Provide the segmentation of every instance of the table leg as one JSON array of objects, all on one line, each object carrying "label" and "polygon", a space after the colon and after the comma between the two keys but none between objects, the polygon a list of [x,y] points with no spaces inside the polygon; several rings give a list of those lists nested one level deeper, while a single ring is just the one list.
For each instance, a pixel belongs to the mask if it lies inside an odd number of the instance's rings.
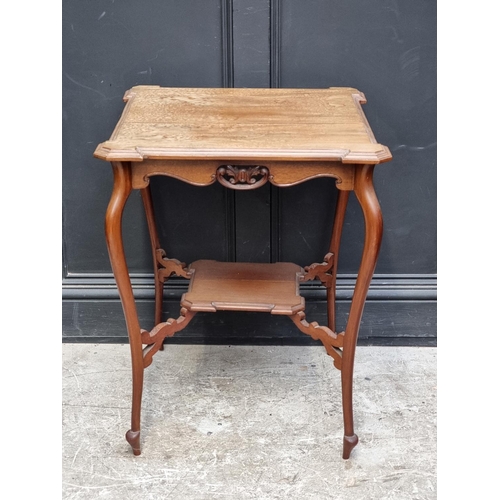
[{"label": "table leg", "polygon": [[122,220],[123,210],[132,188],[131,181],[131,167],[129,162],[112,162],[114,177],[114,186],[106,214],[105,223],[106,240],[112,268],[123,307],[128,333],[131,352],[132,368],[132,409],[131,428],[126,434],[126,438],[132,448],[135,455],[140,455],[140,419],[144,369],[142,348],[141,333],[123,245],[122,234]]},{"label": "table leg", "polygon": [[[144,206],[151,243],[153,259],[155,291],[155,320],[154,324],[157,325],[162,322],[162,309],[163,301],[164,279],[160,277],[159,271],[160,267],[157,261],[157,251],[161,249],[156,224],[150,186],[148,185],[147,187],[140,190]],[[160,350],[164,349],[163,344],[162,343]]]},{"label": "table leg", "polygon": [[332,277],[331,281],[327,289],[327,306],[328,326],[332,331],[336,332],[335,294],[336,290],[336,280],[338,268],[338,262],[342,230],[350,191],[345,191],[339,190],[336,206],[333,228],[329,252],[333,253],[333,266],[331,271]]},{"label": "table leg", "polygon": [[348,459],[351,452],[358,442],[358,438],[354,431],[352,398],[353,392],[353,366],[359,328],[362,314],[371,279],[374,272],[382,238],[383,222],[380,206],[373,185],[373,165],[361,165],[356,167],[355,184],[354,190],[363,211],[365,223],[365,239],[362,257],[354,292],[345,334],[343,349],[341,377],[342,383],[342,397],[344,421],[344,435],[343,458]]}]

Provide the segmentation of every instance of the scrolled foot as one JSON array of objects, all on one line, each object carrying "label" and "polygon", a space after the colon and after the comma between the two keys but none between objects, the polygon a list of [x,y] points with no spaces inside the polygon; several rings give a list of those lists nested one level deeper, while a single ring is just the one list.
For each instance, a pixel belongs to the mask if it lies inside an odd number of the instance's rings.
[{"label": "scrolled foot", "polygon": [[139,455],[141,454],[140,443],[140,431],[135,431],[129,430],[126,434],[126,439],[132,448],[134,455],[138,456]]},{"label": "scrolled foot", "polygon": [[345,459],[349,459],[351,452],[358,442],[358,437],[355,433],[351,436],[344,436],[343,450],[343,454],[342,458]]}]

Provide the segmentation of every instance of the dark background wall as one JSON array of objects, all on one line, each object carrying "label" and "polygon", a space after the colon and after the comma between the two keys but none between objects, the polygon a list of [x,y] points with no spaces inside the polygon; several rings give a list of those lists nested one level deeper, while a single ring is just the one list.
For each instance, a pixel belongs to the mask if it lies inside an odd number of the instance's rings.
[{"label": "dark background wall", "polygon": [[[394,160],[375,169],[375,185],[384,215],[384,240],[360,331],[360,343],[435,345],[436,327],[436,3],[431,0],[412,2],[392,0],[281,0],[204,0],[179,2],[159,0],[94,1],[70,0],[63,2],[63,342],[126,342],[125,325],[105,246],[103,221],[112,186],[111,166],[91,156],[98,143],[108,139],[123,109],[122,94],[136,84],[188,87],[308,87],[353,86],[364,92],[368,102],[363,108],[378,141],[390,147]],[[321,260],[327,250],[336,196],[333,180],[319,180],[280,190],[268,184],[252,192],[225,191],[219,184],[199,189],[169,178],[154,178],[152,185],[162,244],[169,256],[188,262],[201,258],[266,262],[283,260],[305,265]],[[172,341],[218,343],[311,343],[286,319],[263,314],[221,313],[200,315]],[[151,328],[153,294],[150,249],[139,193],[133,193],[124,214],[124,239],[143,328]],[[340,257],[339,301],[340,315],[345,321],[361,254],[363,219],[354,197],[349,202]],[[311,320],[325,321],[325,293],[316,283],[307,283],[304,290]],[[178,315],[178,301],[186,286],[182,280],[171,280],[165,292],[166,315]]]}]

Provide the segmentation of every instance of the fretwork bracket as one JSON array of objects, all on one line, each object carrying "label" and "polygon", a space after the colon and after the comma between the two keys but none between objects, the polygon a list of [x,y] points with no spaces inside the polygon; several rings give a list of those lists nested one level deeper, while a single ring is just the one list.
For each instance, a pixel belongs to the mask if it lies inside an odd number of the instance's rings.
[{"label": "fretwork bracket", "polygon": [[342,350],[340,349],[343,345],[344,336],[344,332],[336,333],[326,326],[321,326],[316,322],[308,323],[305,317],[305,313],[302,311],[290,317],[297,327],[304,333],[316,340],[320,340],[323,344],[328,354],[333,358],[335,367],[340,370],[342,369]]},{"label": "fretwork bracket", "polygon": [[152,359],[154,355],[161,347],[165,338],[167,337],[171,337],[177,332],[185,328],[189,323],[196,313],[183,308],[181,310],[181,315],[176,319],[169,318],[166,322],[159,323],[149,332],[145,330],[141,329],[141,343],[147,345],[143,350],[143,362],[144,368],[148,367],[152,362]]},{"label": "fretwork bracket", "polygon": [[310,281],[315,279],[319,279],[325,287],[331,287],[333,278],[332,271],[334,266],[335,258],[334,253],[328,252],[324,258],[324,262],[320,263],[314,263],[304,268],[305,274],[301,278],[302,282]]},{"label": "fretwork bracket", "polygon": [[174,275],[190,279],[190,273],[187,269],[185,264],[176,259],[172,259],[166,258],[166,252],[162,249],[157,249],[155,253],[156,257],[156,263],[160,266],[158,270],[158,278],[161,283],[165,282],[170,276]]}]

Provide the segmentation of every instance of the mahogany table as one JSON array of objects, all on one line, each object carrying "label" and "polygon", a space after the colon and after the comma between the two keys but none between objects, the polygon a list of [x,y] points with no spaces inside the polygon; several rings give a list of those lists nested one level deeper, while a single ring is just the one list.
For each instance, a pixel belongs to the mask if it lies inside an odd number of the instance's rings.
[{"label": "mahogany table", "polygon": [[[114,185],[106,216],[106,238],[112,267],[123,306],[131,349],[133,384],[131,429],[125,435],[136,456],[140,454],[140,419],[144,369],[150,365],[155,354],[162,349],[164,339],[185,328],[198,311],[215,312],[220,310],[257,311],[289,316],[299,330],[322,342],[341,374],[344,427],[343,458],[347,459],[359,439],[354,431],[352,399],[353,365],[359,327],[366,297],[378,256],[382,234],[382,216],[372,181],[374,165],[392,159],[389,149],[377,143],[360,105],[366,102],[363,94],[354,88],[308,89],[249,89],[163,88],[156,86],[136,86],[125,93],[126,107],[110,139],[96,147],[95,157],[111,162],[114,174]],[[292,263],[245,263],[198,260],[188,265],[166,255],[159,242],[149,184],[150,176],[169,176],[196,186],[205,186],[217,182],[229,189],[256,189],[268,182],[284,188],[318,177],[334,177],[339,190],[329,251],[321,263],[314,263],[304,268]],[[155,293],[155,326],[150,332],[140,328],[123,246],[121,222],[125,204],[132,189],[140,189],[145,209],[154,259]],[[350,191],[355,193],[364,214],[365,226],[364,247],[345,332],[335,329],[335,288],[341,233]],[[306,321],[304,298],[300,296],[299,283],[318,278],[327,289],[328,326]],[[189,290],[181,297],[179,318],[161,321],[164,282],[173,274],[189,280]]]}]

